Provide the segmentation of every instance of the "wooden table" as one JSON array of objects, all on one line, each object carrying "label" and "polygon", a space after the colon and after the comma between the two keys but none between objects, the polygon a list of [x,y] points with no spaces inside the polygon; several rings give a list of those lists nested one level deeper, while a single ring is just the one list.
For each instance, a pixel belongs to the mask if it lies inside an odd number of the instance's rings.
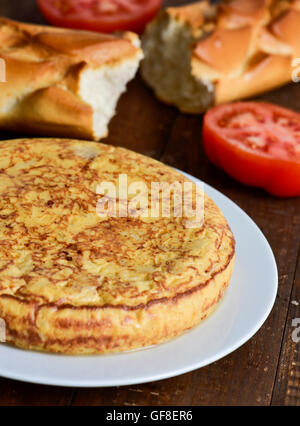
[{"label": "wooden table", "polygon": [[[112,120],[110,127],[110,135],[106,142],[115,145],[121,145],[156,158],[204,180],[229,197],[250,215],[267,237],[276,257],[279,273],[279,288],[276,303],[271,314],[265,324],[251,340],[226,358],[204,368],[175,378],[142,385],[116,388],[96,389],[81,389],[52,387],[29,384],[0,378],[0,405],[173,405],[300,405],[300,343],[293,342],[292,337],[293,330],[292,319],[300,317],[300,306],[293,301],[300,301],[300,199],[276,199],[262,191],[240,185],[208,162],[204,154],[201,139],[202,117],[181,114],[174,108],[165,105],[158,101],[138,76],[129,86],[127,93],[123,96],[119,104],[117,116]],[[28,22],[43,22],[33,0],[0,0],[0,14]],[[294,83],[260,98],[300,111],[300,83]],[[183,1],[165,1],[169,5],[188,3]],[[2,139],[8,136],[1,134]]]}]

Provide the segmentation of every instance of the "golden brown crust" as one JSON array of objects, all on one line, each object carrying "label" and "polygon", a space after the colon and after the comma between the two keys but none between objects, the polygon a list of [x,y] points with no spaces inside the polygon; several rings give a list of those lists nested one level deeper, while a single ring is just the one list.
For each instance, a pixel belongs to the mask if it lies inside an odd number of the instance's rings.
[{"label": "golden brown crust", "polygon": [[[292,60],[300,56],[300,11],[299,0],[223,0],[217,8],[207,5],[201,6],[202,2],[197,2],[186,7],[170,8],[165,10],[164,15],[176,26],[175,37],[181,31],[182,39],[186,38],[186,47],[187,55],[192,51],[189,61],[191,76],[204,85],[208,83],[207,93],[213,92],[214,104],[231,101],[256,95],[289,82],[292,78]],[[150,53],[144,62],[143,68],[149,66],[150,71],[143,73],[145,79],[155,89],[158,96],[168,101],[166,92],[159,87],[162,73],[156,79],[151,77],[151,71],[159,67],[155,63],[161,59],[155,56],[157,52],[151,47],[151,37],[157,37],[157,29],[161,24],[163,15],[161,13],[147,30],[145,38],[145,45],[149,39]],[[206,101],[190,108],[185,101],[184,96],[178,96],[177,106],[184,112],[202,112],[214,105]],[[164,49],[169,49],[167,43]],[[170,68],[169,73],[175,72]],[[187,38],[188,31],[191,37]],[[206,96],[210,101],[212,97]]]},{"label": "golden brown crust", "polygon": [[280,40],[288,45],[292,46],[293,52],[295,57],[300,55],[300,10],[287,10],[282,16],[275,20],[275,22],[270,25],[270,29],[273,34]]},{"label": "golden brown crust", "polygon": [[265,24],[269,21],[270,17],[270,13],[269,8],[273,0],[230,0],[228,1],[224,1],[220,4],[219,13],[217,17],[217,21],[218,25],[223,27],[230,28],[241,28],[245,26],[255,26],[259,23]]},{"label": "golden brown crust", "polygon": [[[34,133],[49,135],[74,137],[90,139],[99,139],[94,127],[93,116],[96,106],[88,104],[79,89],[83,70],[101,70],[101,66],[113,69],[128,61],[136,62],[136,68],[142,53],[138,46],[138,37],[130,32],[119,36],[104,35],[85,31],[79,31],[19,23],[5,18],[0,18],[0,58],[4,59],[6,64],[6,82],[1,84],[0,99],[0,127],[12,130],[16,128]],[[52,99],[55,91],[59,97],[56,109]],[[51,112],[51,121],[48,115],[49,108]],[[70,112],[73,107],[74,117]],[[33,107],[35,114],[29,109]],[[37,104],[33,104],[36,98]],[[40,114],[35,113],[40,110]]]},{"label": "golden brown crust", "polygon": [[196,228],[186,228],[187,216],[177,217],[171,211],[171,217],[99,217],[96,211],[97,201],[96,186],[104,180],[118,184],[119,173],[126,173],[130,182],[143,181],[150,190],[151,181],[172,183],[188,181],[182,175],[156,161],[123,149],[100,144],[67,140],[19,140],[0,143],[0,237],[0,316],[6,321],[7,341],[21,347],[63,353],[95,353],[128,350],[157,343],[171,338],[194,326],[213,310],[229,283],[234,262],[235,248],[234,238],[223,215],[209,198],[205,196],[204,224]]},{"label": "golden brown crust", "polygon": [[[252,32],[250,27],[242,27],[244,28],[234,29],[217,28],[211,36],[198,43],[194,50],[194,55],[209,65],[213,67],[219,72],[225,75],[231,74],[240,68],[241,64],[247,55],[252,39]],[[234,46],[234,54],[232,54],[233,44]]]},{"label": "golden brown crust", "polygon": [[206,20],[207,14],[211,14],[214,9],[207,0],[205,0],[198,3],[188,5],[179,7],[168,7],[167,12],[173,19],[178,20],[196,29],[203,25]]},{"label": "golden brown crust", "polygon": [[93,139],[93,134],[92,130],[93,124],[93,108],[87,104],[82,102],[70,91],[66,91],[59,87],[55,86],[37,90],[26,98],[18,108],[13,119],[6,121],[6,125],[12,130],[45,134],[52,136],[59,134],[66,137],[79,137],[83,139]]},{"label": "golden brown crust", "polygon": [[199,60],[213,67],[218,73],[218,77],[213,80],[215,84],[215,98],[217,104],[251,96],[270,90],[291,81],[292,71],[292,60],[300,54],[300,13],[294,9],[296,5],[291,1],[251,0],[229,0],[221,3],[216,18],[216,28],[208,38],[198,41],[194,53],[193,62]]},{"label": "golden brown crust", "polygon": [[[42,55],[52,57],[60,52],[68,56],[70,62],[74,62],[83,60],[97,64],[107,63],[129,57],[134,57],[137,52],[137,48],[133,44],[130,38],[136,41],[137,37],[132,34],[125,33],[120,36],[116,36],[105,34],[52,27],[22,23],[5,18],[0,17],[0,21],[2,42],[2,48],[7,48],[11,49],[18,46],[27,48],[27,43],[32,48],[38,49]],[[3,40],[4,36],[10,41]],[[40,60],[45,58],[36,58]]]},{"label": "golden brown crust", "polygon": [[229,102],[241,98],[245,98],[257,95],[259,93],[263,93],[273,89],[279,85],[289,82],[291,77],[291,72],[290,68],[291,62],[289,57],[277,55],[261,55],[258,62],[254,62],[247,70],[244,74],[234,79],[234,85],[232,84],[233,79],[229,77],[225,77],[216,83],[216,103]]}]

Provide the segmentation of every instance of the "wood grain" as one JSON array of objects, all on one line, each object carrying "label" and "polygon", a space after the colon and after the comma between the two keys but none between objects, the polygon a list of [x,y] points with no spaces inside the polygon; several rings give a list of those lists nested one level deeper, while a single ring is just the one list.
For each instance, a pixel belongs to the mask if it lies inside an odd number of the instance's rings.
[{"label": "wood grain", "polygon": [[297,267],[295,275],[293,290],[289,303],[289,307],[280,359],[278,373],[273,394],[272,405],[295,405],[300,406],[300,252],[299,250]]},{"label": "wood grain", "polygon": [[40,13],[36,4],[36,0],[1,0],[0,5],[0,15],[5,16],[9,18],[19,20],[24,22],[28,22],[42,24],[46,24],[46,22]]},{"label": "wood grain", "polygon": [[[295,329],[292,325],[292,320],[300,317],[300,198],[284,200],[271,197],[263,191],[241,185],[210,164],[204,154],[201,140],[202,124],[202,117],[179,114],[175,108],[164,105],[154,97],[152,91],[145,86],[138,76],[129,86],[127,93],[122,98],[118,106],[118,114],[110,123],[110,134],[105,142],[115,145],[120,145],[157,158],[170,165],[177,167],[202,179],[222,192],[243,208],[254,220],[262,230],[269,241],[277,261],[279,276],[279,290],[275,306],[266,323],[248,343],[227,357],[205,368],[167,380],[135,386],[101,389],[73,389],[33,385],[0,378],[1,405],[142,405],[296,405],[300,405],[300,343],[293,341],[292,334]],[[24,21],[35,22],[44,22],[33,0],[0,0],[0,14]],[[258,99],[270,101],[300,111],[300,83],[290,85],[267,94]],[[165,1],[169,5],[185,4],[189,1]],[[15,137],[2,133],[0,138]]]},{"label": "wood grain", "polygon": [[74,389],[63,388],[32,384],[14,381],[0,378],[0,406],[63,406],[70,405],[74,393]]},{"label": "wood grain", "polygon": [[176,110],[168,106],[164,105],[155,98],[149,88],[147,88],[138,75],[128,86],[128,90],[120,99],[116,116],[112,120],[109,127],[109,137],[102,141],[117,146],[121,146],[155,158],[159,158],[169,136],[170,129],[176,114]]}]

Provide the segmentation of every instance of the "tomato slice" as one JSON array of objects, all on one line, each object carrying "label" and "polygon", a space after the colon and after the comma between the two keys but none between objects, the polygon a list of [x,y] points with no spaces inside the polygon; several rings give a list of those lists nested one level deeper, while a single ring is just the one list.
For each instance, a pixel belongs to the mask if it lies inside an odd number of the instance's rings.
[{"label": "tomato slice", "polygon": [[137,32],[142,32],[147,22],[151,20],[161,6],[163,0],[36,0],[41,11],[47,20],[54,25],[71,28],[81,29],[104,32],[123,31],[129,30]]},{"label": "tomato slice", "polygon": [[296,112],[269,103],[253,102],[239,102],[217,106],[207,112],[204,118],[203,135],[204,148],[209,159],[217,166],[221,168],[234,178],[242,183],[263,188],[273,195],[285,197],[300,196],[300,114]]}]

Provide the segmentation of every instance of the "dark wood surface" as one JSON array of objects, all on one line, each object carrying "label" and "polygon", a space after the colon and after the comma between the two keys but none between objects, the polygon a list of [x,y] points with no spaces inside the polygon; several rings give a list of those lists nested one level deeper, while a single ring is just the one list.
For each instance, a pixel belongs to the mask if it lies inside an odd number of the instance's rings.
[{"label": "dark wood surface", "polygon": [[[165,105],[158,101],[138,76],[129,86],[127,92],[120,101],[117,115],[112,121],[110,127],[110,136],[105,142],[123,146],[154,157],[170,165],[175,166],[202,179],[228,196],[251,216],[268,239],[276,257],[279,274],[279,289],[275,306],[265,324],[253,338],[234,353],[211,365],[193,372],[171,379],[135,386],[100,389],[83,389],[52,387],[29,384],[0,378],[1,405],[204,405],[300,405],[300,343],[293,342],[292,335],[293,331],[292,320],[300,316],[300,198],[288,199],[276,199],[262,191],[240,185],[221,171],[210,165],[204,155],[201,140],[202,117],[181,114],[174,108]],[[43,22],[33,0],[0,0],[0,14],[28,22]],[[300,111],[300,83],[294,83],[259,98]],[[184,1],[165,1],[170,5],[189,3]],[[8,135],[1,134],[2,139]]]}]

